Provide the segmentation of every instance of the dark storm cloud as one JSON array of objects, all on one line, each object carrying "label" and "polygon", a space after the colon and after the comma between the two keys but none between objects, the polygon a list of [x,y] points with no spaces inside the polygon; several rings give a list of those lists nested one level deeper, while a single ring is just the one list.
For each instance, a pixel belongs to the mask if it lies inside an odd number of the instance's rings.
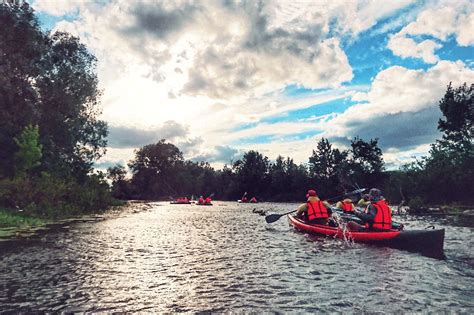
[{"label": "dark storm cloud", "polygon": [[376,117],[372,119],[363,121],[355,121],[345,126],[349,129],[347,137],[329,137],[329,140],[334,143],[349,144],[349,140],[356,136],[358,136],[366,141],[372,138],[379,138],[379,145],[383,150],[392,149],[397,149],[403,151],[412,149],[420,145],[432,143],[441,136],[437,128],[438,119],[441,118],[441,113],[437,106],[432,106],[421,111],[415,112],[405,112]]},{"label": "dark storm cloud", "polygon": [[134,148],[157,142],[162,139],[170,140],[186,137],[189,132],[188,128],[174,121],[167,121],[159,126],[149,129],[140,129],[132,127],[118,126],[109,126],[109,135],[108,142],[110,147],[119,148]]},{"label": "dark storm cloud", "polygon": [[164,3],[137,3],[130,12],[133,24],[130,26],[121,30],[126,34],[133,36],[151,35],[159,39],[163,39],[172,33],[180,31],[193,16],[198,8],[194,5],[186,4],[180,7],[172,8],[167,8]]},{"label": "dark storm cloud", "polygon": [[193,157],[192,160],[197,161],[218,162],[229,163],[232,161],[234,161],[240,157],[240,155],[239,150],[236,149],[229,146],[215,146],[213,152],[208,153]]}]

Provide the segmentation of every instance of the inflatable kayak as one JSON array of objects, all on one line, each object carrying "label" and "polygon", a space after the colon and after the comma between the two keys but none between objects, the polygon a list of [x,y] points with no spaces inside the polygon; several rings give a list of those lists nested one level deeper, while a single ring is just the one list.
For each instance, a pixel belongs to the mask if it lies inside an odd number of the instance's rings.
[{"label": "inflatable kayak", "polygon": [[307,233],[329,236],[341,239],[351,239],[355,242],[367,243],[415,252],[419,252],[427,256],[439,258],[444,256],[443,252],[445,229],[440,229],[411,230],[405,231],[394,230],[384,231],[365,231],[361,232],[355,231],[345,231],[340,227],[333,227],[325,225],[313,224],[306,223],[302,220],[297,218],[292,215],[288,215],[289,222],[296,230]]}]

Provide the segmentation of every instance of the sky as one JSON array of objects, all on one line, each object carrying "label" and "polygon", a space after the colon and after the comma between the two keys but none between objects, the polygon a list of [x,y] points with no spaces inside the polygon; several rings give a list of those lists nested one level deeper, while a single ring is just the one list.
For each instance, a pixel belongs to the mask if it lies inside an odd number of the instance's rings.
[{"label": "sky", "polygon": [[256,150],[274,160],[279,155],[292,157],[297,163],[306,163],[320,138],[325,136],[335,147],[346,149],[355,136],[367,140],[378,137],[387,168],[392,169],[428,152],[430,143],[441,137],[436,124],[442,116],[438,104],[450,82],[456,87],[465,82],[474,84],[474,1],[348,0],[235,1],[81,0],[31,0],[44,30],[66,31],[80,38],[98,59],[97,71],[103,93],[101,118],[109,124],[108,151],[96,164],[100,168],[126,163],[134,157],[134,150],[164,138],[176,145],[188,160],[207,161],[217,168],[237,160],[248,150]]}]

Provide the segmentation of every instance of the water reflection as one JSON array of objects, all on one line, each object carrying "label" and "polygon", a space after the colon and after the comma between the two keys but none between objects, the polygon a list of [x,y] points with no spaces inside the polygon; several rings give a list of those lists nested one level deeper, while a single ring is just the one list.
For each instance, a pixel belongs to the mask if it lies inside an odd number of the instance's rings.
[{"label": "water reflection", "polygon": [[[472,297],[473,259],[472,228],[447,226],[445,245],[447,260],[435,260],[413,253],[306,235],[292,230],[284,218],[271,225],[266,224],[263,217],[253,212],[254,208],[265,211],[284,212],[296,206],[287,204],[265,204],[251,205],[220,202],[214,207],[181,206],[156,203],[138,213],[133,211],[101,221],[71,224],[40,235],[36,239],[2,242],[0,264],[0,290],[6,294],[0,295],[0,309],[4,311],[73,311],[99,312],[126,311],[188,312],[205,311],[276,311],[281,312],[352,311],[402,311],[411,312],[448,310],[466,312],[473,309]],[[430,224],[439,225],[435,219],[420,220],[407,217],[401,219],[407,228],[422,228]]]}]

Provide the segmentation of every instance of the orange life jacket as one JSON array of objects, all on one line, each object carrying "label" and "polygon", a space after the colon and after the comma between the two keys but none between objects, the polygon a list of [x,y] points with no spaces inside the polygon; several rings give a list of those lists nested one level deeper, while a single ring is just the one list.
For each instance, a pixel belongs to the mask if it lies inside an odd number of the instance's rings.
[{"label": "orange life jacket", "polygon": [[[374,220],[371,224],[367,223],[366,224],[366,228],[370,228],[370,227],[382,230],[389,230],[392,228],[392,224],[391,211],[387,204],[384,200],[380,200],[372,204],[372,206],[374,206],[377,210]],[[368,211],[368,206],[366,210]]]},{"label": "orange life jacket", "polygon": [[329,217],[329,215],[327,209],[323,203],[323,202],[319,200],[317,201],[308,201],[307,204],[307,219],[310,221],[314,219],[324,219]]},{"label": "orange life jacket", "polygon": [[352,212],[354,211],[352,203],[348,202],[349,203],[343,202],[342,203],[342,208],[344,211],[345,212]]}]

